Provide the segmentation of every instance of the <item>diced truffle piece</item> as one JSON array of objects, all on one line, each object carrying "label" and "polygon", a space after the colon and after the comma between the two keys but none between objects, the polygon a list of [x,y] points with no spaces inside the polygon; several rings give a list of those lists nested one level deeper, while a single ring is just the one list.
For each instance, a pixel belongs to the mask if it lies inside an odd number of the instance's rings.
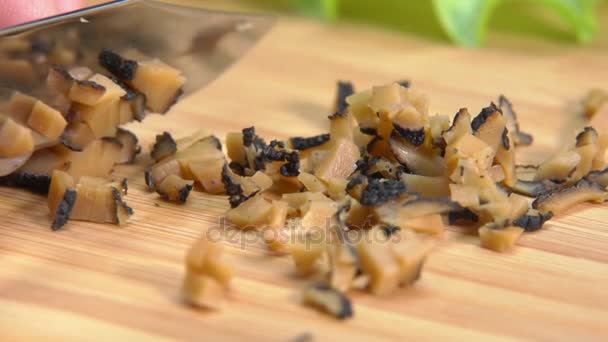
[{"label": "diced truffle piece", "polygon": [[150,152],[151,158],[157,162],[164,158],[174,154],[177,150],[177,145],[171,134],[167,132],[163,132],[162,134],[156,135],[156,140]]},{"label": "diced truffle piece", "polygon": [[75,186],[72,177],[63,171],[55,170],[53,174],[48,195],[48,206],[52,221],[52,225],[51,226],[53,230],[59,230],[66,224],[69,219],[77,197],[77,193],[74,189]]},{"label": "diced truffle piece", "polygon": [[329,153],[325,156],[318,166],[315,171],[315,176],[326,182],[333,178],[347,178],[356,169],[356,161],[359,159],[360,155],[358,147],[352,142],[345,139],[343,139],[336,142]]},{"label": "diced truffle piece", "polygon": [[67,171],[73,177],[77,183],[81,176],[85,176],[107,178],[112,171],[113,167],[120,158],[122,153],[122,144],[117,138],[106,138],[93,141],[81,152],[72,152],[70,158],[71,162]]},{"label": "diced truffle piece", "polygon": [[369,206],[377,206],[389,201],[397,198],[407,191],[405,184],[398,180],[382,179],[371,179],[368,185],[363,189],[360,200],[361,204]]},{"label": "diced truffle piece", "polygon": [[457,112],[449,129],[443,132],[443,137],[447,144],[452,144],[456,141],[462,137],[466,135],[472,134],[471,121],[471,116],[466,108],[462,108]]},{"label": "diced truffle piece", "polygon": [[409,170],[410,170],[415,174],[426,176],[441,176],[445,174],[446,166],[444,158],[437,154],[426,153],[418,149],[414,146],[408,143],[401,138],[393,136],[389,140],[390,149],[394,157]]},{"label": "diced truffle piece", "polygon": [[462,210],[462,208],[458,203],[443,199],[418,199],[414,198],[414,199],[401,203],[394,201],[388,202],[378,207],[374,208],[376,215],[382,223],[400,226],[401,223],[412,218],[426,216],[436,214],[445,214],[454,211]]},{"label": "diced truffle piece", "polygon": [[499,108],[492,104],[492,105],[483,109],[477,117],[475,117],[471,123],[471,127],[475,136],[483,141],[491,147],[494,151],[498,151],[498,147],[502,142],[502,134],[506,126],[506,122]]},{"label": "diced truffle piece", "polygon": [[130,164],[134,163],[136,157],[141,151],[141,147],[138,143],[138,140],[135,134],[128,130],[122,128],[118,128],[116,138],[122,143],[121,156],[117,161],[118,164]]},{"label": "diced truffle piece", "polygon": [[52,108],[41,101],[37,101],[34,106],[30,115],[27,121],[27,125],[50,140],[56,140],[61,136],[67,124],[67,122],[59,111]]},{"label": "diced truffle piece", "polygon": [[455,142],[447,146],[445,150],[445,163],[447,164],[448,174],[452,173],[455,169],[460,159],[471,159],[479,169],[489,169],[493,162],[496,152],[494,149],[481,139],[467,133]]},{"label": "diced truffle piece", "polygon": [[225,164],[225,159],[214,159],[216,160],[202,161],[193,161],[188,163],[188,167],[194,176],[195,180],[201,184],[207,193],[214,194],[221,194],[225,192],[224,185],[222,181],[222,171]]},{"label": "diced truffle piece", "polygon": [[120,98],[110,98],[105,100],[96,105],[92,106],[74,103],[71,110],[75,113],[75,118],[73,122],[81,121],[87,123],[95,138],[108,137],[116,135],[116,128],[119,124],[120,109],[119,104]]},{"label": "diced truffle piece", "polygon": [[181,204],[185,203],[193,187],[193,181],[184,180],[180,177],[176,175],[169,175],[156,187],[156,191],[163,199],[174,202],[181,203]]},{"label": "diced truffle piece", "polygon": [[203,234],[192,246],[188,252],[185,259],[185,264],[186,274],[182,286],[181,292],[184,299],[189,303],[198,307],[213,309],[219,309],[226,290],[230,287],[230,283],[234,273],[232,267],[226,264],[221,261],[224,245],[219,241],[209,240],[207,235]]},{"label": "diced truffle piece", "polygon": [[351,303],[347,296],[338,290],[324,284],[318,284],[306,288],[303,293],[303,303],[310,306],[317,308],[341,320],[349,318],[353,316],[353,311]]},{"label": "diced truffle piece", "polygon": [[477,207],[480,203],[479,195],[480,189],[474,185],[458,184],[449,184],[449,188],[450,196],[451,200],[459,204],[464,207]]},{"label": "diced truffle piece", "polygon": [[[360,266],[364,274],[370,275],[370,282],[369,291],[376,295],[386,295],[396,290],[401,282],[401,268],[399,263],[394,254],[390,245],[392,240],[378,242],[376,237],[371,236],[359,239],[356,247],[359,258]],[[372,234],[375,230],[373,229],[367,233]]]},{"label": "diced truffle piece", "polygon": [[[355,278],[360,271],[358,258],[355,246],[350,243],[344,236],[346,227],[346,217],[338,218],[334,216],[333,221],[338,221],[337,225],[333,226],[332,236],[336,238],[327,244],[327,253],[329,258],[330,270],[330,285],[334,288],[344,292],[350,289]],[[345,213],[341,216],[347,216],[349,213]],[[336,216],[340,216],[339,212]]]},{"label": "diced truffle piece", "polygon": [[536,198],[532,204],[533,208],[544,214],[551,212],[556,215],[573,206],[585,202],[591,202],[600,203],[606,201],[608,198],[608,192],[600,185],[587,179],[583,178],[571,187],[553,190],[543,194]]},{"label": "diced truffle piece", "polygon": [[326,245],[320,235],[313,232],[307,232],[303,230],[297,230],[295,233],[296,235],[290,238],[287,247],[287,249],[293,259],[296,270],[296,274],[299,276],[308,276],[312,274],[316,271],[317,261],[323,256],[326,251]]},{"label": "diced truffle piece", "polygon": [[119,184],[110,182],[100,178],[90,177],[81,177],[79,182],[76,186],[77,198],[72,210],[71,219],[102,223],[110,223],[118,225],[124,225],[129,217],[133,214],[133,210],[123,201]]},{"label": "diced truffle piece", "polygon": [[11,158],[30,153],[34,150],[34,141],[32,133],[29,129],[18,124],[11,118],[0,116],[0,158]]},{"label": "diced truffle piece", "polygon": [[534,209],[529,209],[525,214],[513,221],[513,225],[523,228],[527,232],[537,231],[537,230],[541,229],[545,222],[549,221],[553,216],[553,212],[548,212],[544,214]]},{"label": "diced truffle piece", "polygon": [[116,53],[106,49],[99,54],[99,63],[115,76],[136,90],[144,94],[147,100],[147,105],[152,112],[161,113],[166,113],[183,92],[182,87],[185,83],[185,79],[178,70],[156,59],[147,61],[139,62],[125,59]]},{"label": "diced truffle piece", "polygon": [[519,125],[516,114],[511,103],[504,95],[500,95],[499,100],[499,107],[507,120],[506,127],[512,134],[513,139],[513,143],[517,146],[527,146],[532,144],[534,138],[530,134],[522,132]]},{"label": "diced truffle piece", "polygon": [[228,211],[227,216],[229,220],[240,228],[245,229],[254,229],[261,224],[266,223],[268,220],[269,215],[272,209],[272,205],[263,196],[257,195],[248,199],[239,205],[239,206]]},{"label": "diced truffle piece", "polygon": [[482,247],[498,252],[504,252],[514,246],[517,240],[521,235],[524,230],[520,227],[513,226],[505,227],[497,226],[492,222],[481,227],[478,231]]},{"label": "diced truffle piece", "polygon": [[503,143],[498,146],[498,150],[495,156],[495,162],[501,167],[504,174],[504,178],[503,183],[508,186],[512,186],[518,181],[516,172],[515,163],[515,150],[514,146],[511,146],[511,141],[512,135],[506,128],[503,132]]},{"label": "diced truffle piece", "polygon": [[305,150],[320,146],[324,144],[330,140],[330,134],[322,134],[317,136],[307,137],[294,137],[290,138],[290,142],[293,149],[302,151]]},{"label": "diced truffle piece", "polygon": [[336,211],[336,204],[327,198],[325,197],[318,200],[310,200],[299,208],[302,216],[301,227],[306,231],[317,231],[326,229],[328,223]]},{"label": "diced truffle piece", "polygon": [[309,173],[303,172],[298,175],[298,179],[304,186],[308,191],[313,192],[324,192],[327,190],[327,186],[320,180],[315,176]]},{"label": "diced truffle piece", "polygon": [[6,176],[0,177],[0,185],[5,186],[23,189],[25,189],[33,193],[38,194],[47,195],[51,181],[51,177],[47,174],[43,174],[29,173],[25,171],[18,170]]},{"label": "diced truffle piece", "polygon": [[420,239],[413,231],[407,230],[400,230],[396,233],[399,237],[396,242],[388,243],[392,253],[395,257],[400,267],[400,275],[399,273],[400,284],[404,286],[411,286],[421,278],[423,266],[430,252],[434,246],[434,242],[428,239]]},{"label": "diced truffle piece", "polygon": [[75,80],[68,70],[61,66],[57,65],[52,65],[49,69],[46,81],[46,85],[51,89],[61,94],[68,95],[73,84]]},{"label": "diced truffle piece", "polygon": [[333,109],[333,112],[342,112],[347,109],[348,105],[346,98],[354,94],[354,86],[352,82],[348,81],[338,81],[337,86],[336,97]]}]

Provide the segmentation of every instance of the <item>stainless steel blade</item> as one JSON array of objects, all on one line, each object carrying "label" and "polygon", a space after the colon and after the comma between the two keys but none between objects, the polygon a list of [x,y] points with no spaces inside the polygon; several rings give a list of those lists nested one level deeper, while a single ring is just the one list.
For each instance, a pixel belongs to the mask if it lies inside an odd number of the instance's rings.
[{"label": "stainless steel blade", "polygon": [[[0,31],[0,63],[15,59],[23,59],[33,64],[34,76],[44,76],[46,71],[34,64],[47,62],[50,58],[44,55],[47,44],[71,46],[75,47],[77,59],[72,64],[86,66],[94,70],[99,70],[96,56],[102,48],[108,48],[133,56],[157,58],[183,71],[189,80],[184,90],[188,94],[203,87],[218,76],[238,59],[270,29],[274,20],[267,16],[219,12],[164,3],[160,1],[121,0],[5,29]],[[0,65],[0,88],[30,91],[40,83],[38,79],[28,74],[14,75],[16,69],[8,70]],[[11,53],[11,43],[26,39],[35,42],[30,51]],[[11,62],[5,64],[11,69]]]},{"label": "stainless steel blade", "polygon": [[[94,71],[104,72],[98,64],[98,54],[104,48],[109,48],[133,59],[159,58],[164,62],[181,70],[188,79],[184,89],[184,96],[202,88],[217,77],[237,60],[271,28],[274,19],[267,16],[220,12],[176,5],[150,0],[120,0],[105,4],[0,30],[0,113],[4,112],[7,100],[16,90],[45,99],[49,89],[45,89],[45,81],[49,68],[53,64],[88,67]],[[15,158],[0,158],[0,176],[8,175],[25,163],[29,155]],[[37,149],[47,146],[37,144]]]}]

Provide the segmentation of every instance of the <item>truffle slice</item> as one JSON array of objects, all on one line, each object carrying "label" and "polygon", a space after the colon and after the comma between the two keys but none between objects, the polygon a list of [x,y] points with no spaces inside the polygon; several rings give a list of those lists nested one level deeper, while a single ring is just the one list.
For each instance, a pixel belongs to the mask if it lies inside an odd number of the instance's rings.
[{"label": "truffle slice", "polygon": [[532,144],[534,138],[530,134],[522,132],[519,125],[516,114],[511,103],[504,95],[500,95],[498,102],[499,102],[499,107],[507,120],[507,128],[512,134],[513,141],[514,145],[519,146],[527,146]]},{"label": "truffle slice", "polygon": [[341,320],[349,318],[353,316],[352,304],[346,295],[338,290],[324,284],[318,284],[306,288],[303,292],[303,304],[317,308]]},{"label": "truffle slice", "polygon": [[99,54],[99,60],[100,64],[115,76],[136,90],[144,94],[147,100],[147,105],[150,110],[157,113],[166,113],[177,100],[183,91],[182,88],[186,81],[180,71],[164,63],[157,59],[139,62],[123,58],[115,52],[105,49]]},{"label": "truffle slice", "polygon": [[533,208],[538,210],[541,214],[546,214],[550,212],[556,215],[573,206],[585,202],[601,203],[608,199],[608,192],[600,185],[590,180],[583,178],[571,187],[553,190],[543,194],[536,198],[532,204]]},{"label": "truffle slice", "polygon": [[479,235],[482,247],[498,252],[504,252],[514,246],[516,242],[523,232],[523,228],[514,226],[504,227],[497,226],[495,223],[490,223],[479,228]]},{"label": "truffle slice", "polygon": [[184,180],[180,177],[176,175],[168,175],[156,188],[156,192],[164,199],[169,201],[176,202],[181,204],[185,203],[193,187],[193,181]]},{"label": "truffle slice", "polygon": [[478,116],[473,119],[471,123],[471,127],[473,131],[474,136],[482,140],[491,147],[494,151],[498,151],[498,147],[502,142],[503,133],[506,126],[506,122],[499,108],[492,104],[492,105],[483,109]]}]

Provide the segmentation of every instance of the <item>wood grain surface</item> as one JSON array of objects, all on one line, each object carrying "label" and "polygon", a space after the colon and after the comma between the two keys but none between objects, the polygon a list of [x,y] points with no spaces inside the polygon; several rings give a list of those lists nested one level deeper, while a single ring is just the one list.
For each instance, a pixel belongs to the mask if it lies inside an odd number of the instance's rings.
[{"label": "wood grain surface", "polygon": [[[229,340],[346,340],[494,340],[599,341],[608,339],[608,206],[581,205],[550,221],[541,232],[525,234],[512,252],[500,254],[479,248],[478,239],[452,228],[440,242],[427,263],[421,282],[382,299],[363,293],[352,293],[355,317],[343,323],[298,305],[297,292],[307,281],[295,278],[290,258],[266,256],[260,241],[229,244],[226,259],[237,268],[232,290],[221,313],[193,310],[180,302],[178,292],[183,272],[182,261],[185,251],[198,235],[216,224],[228,206],[225,198],[194,192],[186,205],[169,204],[145,190],[142,171],[150,159],[144,155],[132,166],[117,168],[117,176],[128,176],[131,188],[126,200],[136,211],[128,226],[123,227],[71,221],[63,231],[51,232],[45,198],[17,190],[0,188],[0,340],[160,340],[173,339],[202,341]],[[522,37],[493,36],[504,40],[485,50],[462,49],[412,36],[371,30],[348,25],[326,26],[296,18],[286,18],[247,56],[212,85],[178,104],[167,116],[154,116],[132,127],[146,148],[156,133],[166,130],[180,137],[202,127],[223,137],[225,133],[253,125],[267,138],[319,134],[327,130],[327,116],[337,78],[353,80],[359,89],[404,78],[410,79],[415,87],[429,94],[433,113],[453,113],[465,105],[474,113],[502,93],[510,97],[520,116],[522,129],[535,135],[535,146],[520,151],[520,162],[540,161],[571,133],[571,115],[563,111],[566,103],[579,97],[589,88],[607,86],[608,56],[606,34],[593,46],[583,48]],[[608,110],[604,110],[594,124],[600,129],[608,127]]]}]

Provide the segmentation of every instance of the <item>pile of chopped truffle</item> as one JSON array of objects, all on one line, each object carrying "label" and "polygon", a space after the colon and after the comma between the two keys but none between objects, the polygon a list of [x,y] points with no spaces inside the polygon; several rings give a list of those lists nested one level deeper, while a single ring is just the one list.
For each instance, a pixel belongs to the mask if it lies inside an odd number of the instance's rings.
[{"label": "pile of chopped truffle", "polygon": [[103,50],[99,55],[99,63],[108,73],[96,73],[89,68],[54,65],[46,69],[45,83],[31,95],[15,91],[2,107],[0,117],[0,184],[25,188],[40,194],[48,194],[48,204],[54,230],[61,229],[70,219],[124,225],[133,212],[123,199],[127,192],[127,180],[116,182],[111,178],[114,165],[133,163],[140,150],[137,137],[121,126],[130,122],[143,120],[148,109],[153,112],[165,113],[178,98],[185,80],[179,71],[155,59],[140,61],[126,59],[111,50]]},{"label": "pile of chopped truffle", "polygon": [[[388,294],[419,279],[426,258],[433,245],[433,239],[442,235],[446,224],[477,228],[482,247],[501,252],[513,246],[522,233],[539,230],[548,219],[581,202],[601,203],[607,199],[608,171],[605,158],[608,134],[600,134],[591,127],[585,127],[569,145],[538,165],[519,166],[515,164],[517,147],[531,144],[534,138],[520,129],[512,104],[503,96],[474,116],[465,108],[460,109],[452,120],[446,115],[429,115],[428,98],[409,87],[409,83],[395,83],[356,93],[349,82],[340,82],[333,115],[328,116],[329,133],[267,142],[251,127],[226,135],[226,158],[221,152],[221,146],[215,137],[200,135],[191,139],[201,145],[196,154],[189,152],[196,143],[180,144],[167,133],[158,136],[152,155],[158,162],[147,171],[146,180],[164,197],[182,202],[192,185],[187,180],[200,182],[208,192],[228,194],[231,207],[226,216],[238,228],[260,230],[274,254],[291,254],[299,276],[326,274],[326,281],[306,288],[303,293],[303,302],[322,309],[339,318],[352,316],[352,307],[345,293],[354,289],[365,289],[376,295]],[[593,116],[605,99],[593,92],[581,103],[583,115]]]}]

